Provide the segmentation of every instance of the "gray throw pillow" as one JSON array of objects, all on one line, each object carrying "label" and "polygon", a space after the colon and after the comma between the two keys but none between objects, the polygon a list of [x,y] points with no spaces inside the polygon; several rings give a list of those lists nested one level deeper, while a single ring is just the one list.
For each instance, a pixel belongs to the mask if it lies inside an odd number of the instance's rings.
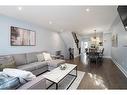
[{"label": "gray throw pillow", "polygon": [[1,71],[5,68],[16,68],[15,60],[14,60],[12,56],[1,56],[0,59],[0,71]]}]

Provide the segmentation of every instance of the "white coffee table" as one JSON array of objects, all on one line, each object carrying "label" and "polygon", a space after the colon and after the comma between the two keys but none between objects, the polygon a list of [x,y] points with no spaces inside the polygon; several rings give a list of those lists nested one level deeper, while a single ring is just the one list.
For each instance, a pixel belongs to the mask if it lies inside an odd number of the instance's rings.
[{"label": "white coffee table", "polygon": [[[65,89],[68,89],[74,81],[76,79],[77,75],[77,65],[69,64],[70,63],[65,63],[67,67],[65,70],[61,70],[60,67],[58,67],[49,72],[48,72],[43,75],[44,77],[45,78],[49,81],[53,83],[48,87],[46,88],[48,89],[54,84],[56,84],[56,89],[58,89],[58,86],[61,81],[68,75],[74,76],[74,77],[70,83],[69,84],[67,88]],[[72,70],[73,72],[75,69],[75,74],[71,74]]]}]

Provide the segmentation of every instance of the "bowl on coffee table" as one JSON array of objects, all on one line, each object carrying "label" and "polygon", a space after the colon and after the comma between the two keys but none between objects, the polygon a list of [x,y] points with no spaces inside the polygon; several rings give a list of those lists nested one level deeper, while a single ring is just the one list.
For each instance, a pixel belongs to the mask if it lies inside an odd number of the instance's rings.
[{"label": "bowl on coffee table", "polygon": [[63,70],[64,70],[68,67],[67,66],[66,64],[62,64],[61,66],[60,64],[60,69]]}]

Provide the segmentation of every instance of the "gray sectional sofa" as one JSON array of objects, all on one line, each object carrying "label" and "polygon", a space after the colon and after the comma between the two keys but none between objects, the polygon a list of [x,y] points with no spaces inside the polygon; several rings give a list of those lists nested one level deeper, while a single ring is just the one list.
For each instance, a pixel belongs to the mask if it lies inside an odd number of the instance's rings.
[{"label": "gray sectional sofa", "polygon": [[[53,57],[53,60],[47,61],[38,62],[37,55],[38,54],[43,52],[30,52],[32,53],[17,54],[13,54],[8,56],[12,56],[16,64],[16,68],[18,69],[30,71],[35,75],[39,77],[36,78],[37,79],[35,79],[31,81],[30,81],[27,83],[21,86],[19,89],[41,89],[45,88],[46,81],[41,74],[44,72],[48,71],[49,69],[49,71],[57,67],[61,64],[65,63],[65,60],[59,59],[54,59]],[[41,75],[39,76],[38,75]]]},{"label": "gray sectional sofa", "polygon": [[31,53],[18,54],[14,54],[12,55],[16,63],[16,68],[18,69],[30,71],[35,75],[38,75],[48,70],[51,70],[55,68],[61,64],[66,62],[64,61],[66,60],[56,59],[52,58],[54,59],[49,61],[38,62],[37,55],[38,54],[43,52],[33,52]]}]

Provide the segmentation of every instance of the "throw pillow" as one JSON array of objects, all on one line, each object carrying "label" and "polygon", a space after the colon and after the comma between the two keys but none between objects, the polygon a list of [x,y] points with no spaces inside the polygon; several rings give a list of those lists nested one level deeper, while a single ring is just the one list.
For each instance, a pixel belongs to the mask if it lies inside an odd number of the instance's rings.
[{"label": "throw pillow", "polygon": [[16,66],[14,58],[11,56],[3,56],[1,57],[0,58],[0,70],[3,70],[5,68],[16,68]]},{"label": "throw pillow", "polygon": [[43,54],[41,53],[42,54],[37,54],[38,63],[39,62],[41,62],[45,60]]},{"label": "throw pillow", "polygon": [[50,53],[43,53],[43,54],[45,61],[52,60]]}]

